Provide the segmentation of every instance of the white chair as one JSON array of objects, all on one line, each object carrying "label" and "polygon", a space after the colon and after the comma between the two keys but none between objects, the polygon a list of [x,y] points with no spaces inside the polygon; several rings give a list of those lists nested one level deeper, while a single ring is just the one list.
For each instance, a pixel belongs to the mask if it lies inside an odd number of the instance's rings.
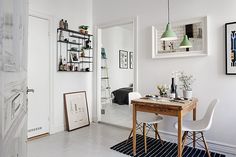
[{"label": "white chair", "polygon": [[[211,157],[210,154],[205,138],[203,132],[204,132],[210,129],[212,122],[214,112],[216,105],[219,101],[218,99],[214,99],[210,104],[204,116],[201,120],[193,121],[183,121],[182,128],[182,129],[184,132],[182,140],[183,142],[182,146],[184,149],[184,145],[187,138],[194,139],[190,136],[192,135],[188,136],[189,133],[194,132],[197,134],[200,134],[200,137],[195,140],[199,140],[202,139],[202,141],[204,144],[205,149],[208,155],[208,157]],[[177,129],[178,129],[178,125],[176,122],[175,127]],[[198,145],[202,147],[197,141],[196,141]],[[190,142],[188,145],[192,143],[194,142]]]},{"label": "white chair", "polygon": [[[147,152],[146,135],[148,132],[146,131],[146,127],[150,128],[149,129],[149,130],[152,129],[155,133],[155,137],[157,140],[157,135],[162,144],[163,144],[163,141],[162,141],[158,132],[158,123],[163,120],[163,117],[160,116],[153,113],[141,112],[137,112],[137,126],[136,130],[139,129],[140,129],[143,134],[144,138],[145,149],[145,153]],[[132,110],[132,106],[131,101],[135,99],[138,99],[142,97],[140,93],[136,92],[130,92],[129,95],[129,106]],[[128,141],[131,136],[133,132],[133,129],[132,129],[126,143],[128,143]],[[141,129],[142,127],[143,125],[143,130]],[[154,129],[152,127],[153,125]]]}]

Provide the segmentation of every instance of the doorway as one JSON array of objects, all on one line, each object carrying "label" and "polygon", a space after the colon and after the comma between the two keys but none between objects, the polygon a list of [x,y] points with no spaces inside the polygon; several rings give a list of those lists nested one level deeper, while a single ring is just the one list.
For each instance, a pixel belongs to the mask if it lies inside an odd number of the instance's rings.
[{"label": "doorway", "polygon": [[50,23],[48,19],[39,16],[29,15],[28,50],[28,87],[34,89],[34,93],[30,93],[28,96],[28,138],[33,138],[31,137],[39,136],[44,134],[48,134],[50,130],[49,124],[50,104],[50,38],[49,34],[50,30]]},{"label": "doorway", "polygon": [[98,26],[97,31],[97,65],[97,109],[98,121],[111,124],[120,126],[131,127],[131,122],[132,116],[131,111],[128,104],[128,93],[133,91],[137,91],[137,50],[137,18],[119,21],[104,25]]}]

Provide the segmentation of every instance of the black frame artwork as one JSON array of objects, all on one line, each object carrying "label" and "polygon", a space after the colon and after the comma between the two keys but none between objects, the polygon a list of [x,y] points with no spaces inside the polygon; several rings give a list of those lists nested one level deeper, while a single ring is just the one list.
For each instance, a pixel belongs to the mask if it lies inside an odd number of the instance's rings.
[{"label": "black frame artwork", "polygon": [[226,75],[236,75],[236,22],[232,22],[230,23],[226,23],[225,26],[225,57]]},{"label": "black frame artwork", "polygon": [[132,69],[133,69],[134,59],[134,53],[133,52],[129,52],[129,68]]},{"label": "black frame artwork", "polygon": [[119,68],[124,69],[128,69],[128,51],[120,50],[119,51]]}]

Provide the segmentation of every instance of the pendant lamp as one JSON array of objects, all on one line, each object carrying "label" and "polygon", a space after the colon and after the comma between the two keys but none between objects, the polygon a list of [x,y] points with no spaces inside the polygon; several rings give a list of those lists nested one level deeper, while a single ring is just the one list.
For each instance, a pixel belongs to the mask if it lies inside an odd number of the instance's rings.
[{"label": "pendant lamp", "polygon": [[191,48],[192,46],[191,42],[189,40],[187,35],[184,35],[184,37],[181,43],[180,44],[179,48]]},{"label": "pendant lamp", "polygon": [[168,23],[166,27],[165,32],[162,34],[161,39],[161,40],[166,41],[177,40],[177,38],[176,34],[172,29],[170,23],[170,7],[169,0],[168,1]]}]

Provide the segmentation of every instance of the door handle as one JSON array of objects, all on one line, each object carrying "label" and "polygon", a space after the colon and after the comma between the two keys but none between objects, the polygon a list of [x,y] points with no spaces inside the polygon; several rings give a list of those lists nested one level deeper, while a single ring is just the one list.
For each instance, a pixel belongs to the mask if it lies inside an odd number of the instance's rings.
[{"label": "door handle", "polygon": [[31,89],[27,88],[27,94],[32,93],[34,93],[34,89]]}]

